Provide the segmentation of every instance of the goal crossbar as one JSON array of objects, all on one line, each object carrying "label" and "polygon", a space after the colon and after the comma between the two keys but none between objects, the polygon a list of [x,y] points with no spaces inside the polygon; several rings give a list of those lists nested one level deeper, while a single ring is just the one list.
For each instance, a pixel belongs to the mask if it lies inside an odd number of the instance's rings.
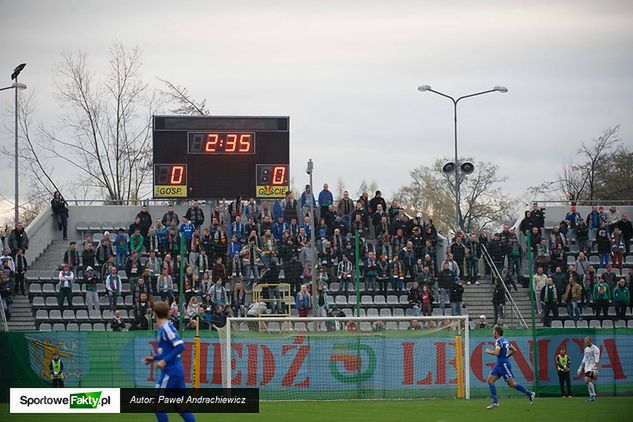
[{"label": "goal crossbar", "polygon": [[232,352],[232,324],[244,322],[302,322],[308,324],[312,321],[316,323],[337,321],[344,322],[382,321],[407,322],[414,320],[422,322],[425,321],[447,321],[449,322],[458,321],[463,323],[458,325],[458,334],[456,337],[457,344],[462,343],[462,348],[456,347],[459,351],[461,364],[463,365],[463,385],[465,399],[470,399],[470,336],[469,317],[467,316],[410,316],[388,317],[372,316],[350,317],[302,317],[294,316],[286,317],[282,316],[236,317],[229,317],[224,330],[225,340],[225,355],[227,362],[225,366],[226,388],[232,388],[232,370],[231,360]]}]

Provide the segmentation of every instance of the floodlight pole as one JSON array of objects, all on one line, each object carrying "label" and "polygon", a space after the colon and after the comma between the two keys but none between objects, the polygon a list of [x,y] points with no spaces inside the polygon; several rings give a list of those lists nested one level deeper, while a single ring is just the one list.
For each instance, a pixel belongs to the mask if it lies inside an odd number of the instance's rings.
[{"label": "floodlight pole", "polygon": [[456,220],[455,225],[455,234],[459,231],[462,225],[460,207],[460,192],[459,169],[460,169],[458,161],[458,131],[457,106],[460,100],[493,92],[499,92],[503,93],[507,92],[507,88],[498,86],[491,89],[470,94],[459,97],[456,99],[451,96],[433,89],[428,85],[417,87],[420,92],[428,91],[449,99],[452,101],[454,108],[454,180],[455,206],[455,216]]},{"label": "floodlight pole", "polygon": [[[316,237],[314,221],[314,201],[310,200],[310,216],[311,246],[312,278],[312,291],[313,313],[315,317],[319,316],[317,307],[318,303],[317,297],[316,276],[317,255],[316,246]],[[310,194],[314,197],[313,182],[313,163],[312,159],[309,159],[306,171],[309,175]]]}]

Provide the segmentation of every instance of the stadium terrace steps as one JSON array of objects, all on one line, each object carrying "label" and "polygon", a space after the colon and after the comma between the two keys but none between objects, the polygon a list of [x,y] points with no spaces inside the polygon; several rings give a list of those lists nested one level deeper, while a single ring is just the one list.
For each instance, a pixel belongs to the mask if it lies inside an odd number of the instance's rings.
[{"label": "stadium terrace steps", "polygon": [[9,331],[18,331],[35,330],[36,327],[31,304],[28,296],[16,295],[13,299],[11,319],[8,323]]}]

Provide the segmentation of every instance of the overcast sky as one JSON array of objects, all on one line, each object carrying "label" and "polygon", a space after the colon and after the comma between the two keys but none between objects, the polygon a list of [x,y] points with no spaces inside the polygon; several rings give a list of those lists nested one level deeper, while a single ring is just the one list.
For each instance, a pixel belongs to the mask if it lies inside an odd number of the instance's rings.
[{"label": "overcast sky", "polygon": [[[91,69],[102,74],[106,71],[109,48],[115,39],[143,51],[145,79],[157,87],[159,77],[184,85],[197,98],[206,98],[213,115],[286,115],[291,117],[291,171],[297,187],[307,181],[304,171],[308,157],[315,161],[315,183],[329,182],[334,187],[339,176],[353,193],[363,179],[376,181],[387,196],[409,181],[409,171],[420,164],[430,165],[437,157],[453,155],[452,103],[444,98],[415,90],[421,83],[457,96],[501,85],[508,86],[508,94],[497,93],[466,100],[460,106],[459,129],[460,154],[498,163],[501,174],[510,177],[505,189],[514,196],[556,174],[563,160],[572,158],[579,143],[598,135],[608,126],[622,124],[621,137],[632,144],[633,88],[633,2],[629,1],[363,1],[66,1],[0,0],[0,79],[6,87],[13,67],[22,61],[29,64],[20,77],[36,95],[36,120],[55,125],[59,106],[53,97],[53,69],[63,51],[86,51]],[[13,96],[7,91],[0,93],[0,143],[12,146],[12,133],[3,127],[13,124],[8,110]],[[13,197],[11,159],[2,158],[0,195]],[[69,177],[60,164],[55,166],[58,180]]]}]

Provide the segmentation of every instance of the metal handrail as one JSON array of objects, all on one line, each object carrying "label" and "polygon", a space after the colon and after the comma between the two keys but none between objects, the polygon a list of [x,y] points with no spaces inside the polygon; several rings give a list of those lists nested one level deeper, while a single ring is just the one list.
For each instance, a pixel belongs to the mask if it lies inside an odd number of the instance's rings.
[{"label": "metal handrail", "polygon": [[488,264],[494,276],[499,279],[504,288],[506,300],[508,300],[511,306],[511,310],[517,315],[518,321],[522,327],[528,328],[527,322],[526,322],[516,304],[502,276],[499,272],[494,263],[487,249],[484,245],[479,245],[481,246],[482,254],[485,260]]}]

